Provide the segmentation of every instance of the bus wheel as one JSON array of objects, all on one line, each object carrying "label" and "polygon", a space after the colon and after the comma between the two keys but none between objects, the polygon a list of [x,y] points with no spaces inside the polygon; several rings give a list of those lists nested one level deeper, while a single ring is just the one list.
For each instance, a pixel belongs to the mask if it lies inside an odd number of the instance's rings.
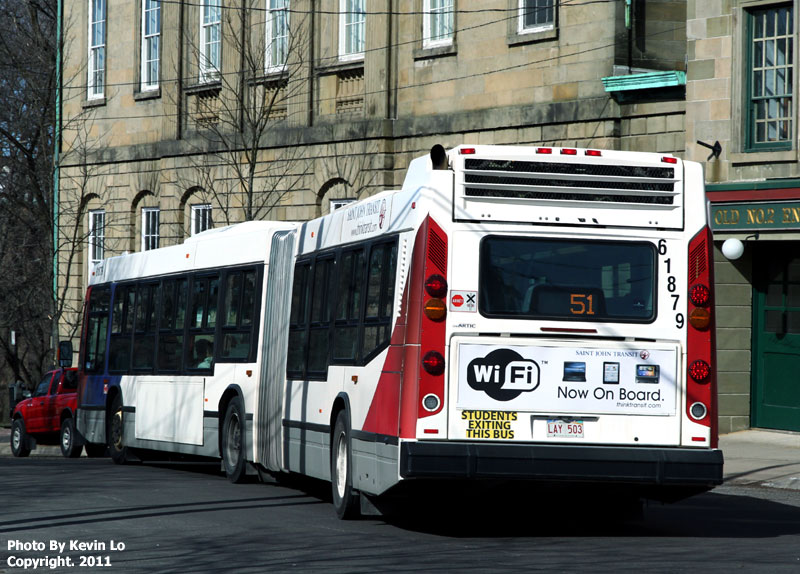
[{"label": "bus wheel", "polygon": [[357,518],[359,514],[359,496],[352,486],[352,467],[349,422],[347,413],[343,410],[338,414],[334,428],[331,445],[331,477],[333,502],[337,515],[341,519],[350,519]]},{"label": "bus wheel", "polygon": [[31,451],[28,447],[28,441],[23,420],[20,418],[16,418],[12,424],[12,431],[10,436],[10,440],[12,453],[15,457],[27,457]]},{"label": "bus wheel", "polygon": [[246,469],[244,431],[244,416],[241,398],[235,397],[228,405],[224,419],[221,446],[223,464],[227,478],[234,483],[242,483],[246,476]]},{"label": "bus wheel", "polygon": [[119,464],[124,464],[128,459],[128,449],[124,443],[124,426],[122,402],[121,396],[117,395],[112,404],[110,420],[108,421],[107,432],[107,437],[109,452],[114,463]]},{"label": "bus wheel", "polygon": [[59,443],[63,457],[74,458],[80,457],[83,447],[76,444],[76,437],[73,420],[70,418],[66,418],[62,423],[60,431],[60,439]]}]

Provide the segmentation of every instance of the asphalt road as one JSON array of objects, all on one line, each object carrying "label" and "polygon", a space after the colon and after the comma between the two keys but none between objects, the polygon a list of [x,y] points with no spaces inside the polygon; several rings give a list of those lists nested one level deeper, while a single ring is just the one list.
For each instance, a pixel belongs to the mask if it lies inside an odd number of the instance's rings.
[{"label": "asphalt road", "polygon": [[370,518],[347,522],[339,521],[326,497],[327,487],[314,482],[293,482],[288,485],[253,483],[230,485],[214,464],[139,464],[118,467],[105,459],[75,459],[41,456],[22,459],[0,456],[0,574],[16,572],[77,572],[98,568],[107,573],[274,572],[695,572],[800,572],[800,491],[728,486],[670,506],[648,506],[644,519],[625,523],[592,507],[548,505],[506,497],[496,504],[478,504],[487,500],[485,493],[455,497],[455,506],[446,509],[441,500],[430,500],[394,519]]}]

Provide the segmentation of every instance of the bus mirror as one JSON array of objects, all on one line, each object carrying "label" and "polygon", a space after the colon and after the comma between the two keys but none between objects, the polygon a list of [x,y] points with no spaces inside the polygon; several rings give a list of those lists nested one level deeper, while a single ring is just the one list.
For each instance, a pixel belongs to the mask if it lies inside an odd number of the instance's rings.
[{"label": "bus mirror", "polygon": [[439,144],[435,144],[431,149],[430,154],[432,165],[433,170],[445,170],[449,168],[446,152],[443,146]]},{"label": "bus mirror", "polygon": [[70,367],[72,364],[72,354],[73,356],[72,342],[68,340],[59,342],[58,351],[58,363],[60,367]]},{"label": "bus mirror", "polygon": [[740,258],[744,251],[744,244],[740,239],[730,238],[723,242],[722,248],[722,252],[725,257],[730,260],[736,260]]}]

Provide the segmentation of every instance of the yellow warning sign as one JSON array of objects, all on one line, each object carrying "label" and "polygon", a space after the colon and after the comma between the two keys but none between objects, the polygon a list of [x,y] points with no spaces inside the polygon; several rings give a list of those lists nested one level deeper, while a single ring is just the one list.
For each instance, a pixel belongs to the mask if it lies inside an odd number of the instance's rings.
[{"label": "yellow warning sign", "polygon": [[504,439],[508,440],[514,438],[514,432],[512,429],[512,422],[516,421],[518,417],[518,412],[463,410],[461,416],[462,420],[468,420],[468,425],[466,431],[467,438],[498,439]]}]

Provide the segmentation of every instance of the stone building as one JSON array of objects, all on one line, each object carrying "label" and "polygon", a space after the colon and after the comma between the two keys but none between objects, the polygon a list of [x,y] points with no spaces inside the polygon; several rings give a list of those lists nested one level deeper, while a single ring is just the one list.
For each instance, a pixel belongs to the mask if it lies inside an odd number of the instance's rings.
[{"label": "stone building", "polygon": [[194,232],[247,219],[304,220],[381,189],[400,187],[408,161],[440,143],[447,147],[465,143],[546,144],[685,154],[686,1],[662,0],[591,2],[568,0],[266,0],[132,1],[64,0],[59,183],[60,285],[70,296],[74,313],[65,318],[61,333],[73,334],[92,263],[104,257],[179,243]]},{"label": "stone building", "polygon": [[[800,166],[798,162],[797,109],[794,97],[798,3],[758,0],[689,0],[687,9],[688,63],[686,110],[686,158],[706,162],[706,178],[715,242],[719,247],[725,239],[739,239],[745,247],[739,259],[731,260],[718,253],[716,260],[718,357],[720,393],[720,423],[722,432],[754,427],[800,431],[800,229]],[[712,146],[719,141],[718,158],[702,143]]]}]

